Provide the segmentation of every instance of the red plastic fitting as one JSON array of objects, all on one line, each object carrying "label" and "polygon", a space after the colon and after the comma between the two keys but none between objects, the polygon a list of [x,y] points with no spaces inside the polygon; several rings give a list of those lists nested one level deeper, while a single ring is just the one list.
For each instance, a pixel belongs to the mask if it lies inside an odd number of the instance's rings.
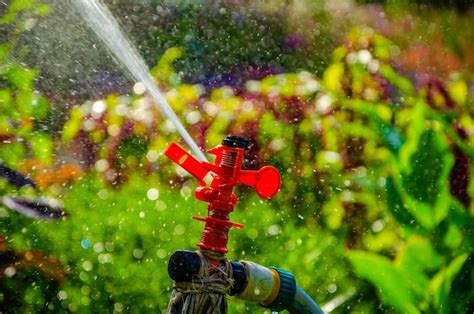
[{"label": "red plastic fitting", "polygon": [[[230,227],[243,228],[242,224],[231,222],[229,216],[237,203],[237,197],[233,192],[234,186],[241,183],[253,187],[260,197],[269,199],[275,195],[279,190],[281,182],[278,170],[271,166],[266,166],[257,171],[241,170],[244,157],[245,149],[249,147],[249,142],[243,138],[235,136],[228,136],[223,140],[222,145],[207,151],[216,156],[214,163],[201,162],[189,154],[176,143],[172,143],[165,152],[165,155],[198,179],[201,186],[196,189],[195,195],[197,199],[208,203],[208,217],[193,217],[193,219],[205,222],[205,227],[198,245],[199,248],[225,254],[227,250],[228,235]],[[210,180],[210,186],[205,182]]]}]

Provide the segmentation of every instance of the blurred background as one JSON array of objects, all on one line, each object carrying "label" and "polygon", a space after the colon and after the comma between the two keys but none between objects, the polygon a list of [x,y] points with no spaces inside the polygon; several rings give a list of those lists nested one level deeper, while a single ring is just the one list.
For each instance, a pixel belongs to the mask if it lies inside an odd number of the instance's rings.
[{"label": "blurred background", "polygon": [[[327,311],[337,313],[472,313],[474,309],[474,187],[474,138],[473,80],[474,68],[474,4],[470,1],[360,1],[342,0],[248,1],[244,0],[204,1],[104,0],[148,66],[152,77],[197,144],[204,150],[217,146],[228,133],[244,136],[253,143],[245,162],[246,170],[273,164],[283,174],[281,192],[272,200],[261,201],[252,190],[242,187],[237,191],[240,200],[231,220],[245,224],[244,230],[231,230],[228,258],[281,267],[294,273],[298,282]],[[0,208],[0,312],[158,312],[166,308],[172,286],[166,270],[168,257],[177,249],[194,249],[204,226],[190,217],[206,214],[206,205],[193,197],[197,183],[168,160],[162,153],[173,140],[185,145],[172,124],[159,113],[141,82],[136,82],[83,21],[68,1],[0,0],[0,192],[3,198]],[[230,313],[264,312],[261,308],[231,298]]]}]

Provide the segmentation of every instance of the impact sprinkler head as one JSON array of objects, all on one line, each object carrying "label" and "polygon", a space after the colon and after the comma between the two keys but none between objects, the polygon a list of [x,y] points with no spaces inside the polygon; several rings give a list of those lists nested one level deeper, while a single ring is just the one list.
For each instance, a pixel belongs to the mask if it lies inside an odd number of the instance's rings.
[{"label": "impact sprinkler head", "polygon": [[244,184],[253,188],[260,197],[267,199],[272,198],[279,190],[281,181],[278,170],[271,166],[266,166],[257,171],[241,170],[245,152],[250,146],[250,142],[245,138],[229,135],[222,141],[222,145],[212,148],[208,152],[216,156],[213,164],[198,160],[175,143],[171,144],[164,154],[200,181],[201,186],[196,189],[195,194],[196,198],[209,204],[207,217],[193,217],[194,219],[206,222],[206,226],[199,244],[199,248],[222,253],[227,253],[228,230],[232,227],[243,228],[242,224],[230,222],[229,216],[237,202],[237,198],[233,191],[233,187],[238,184]]},{"label": "impact sprinkler head", "polygon": [[[242,164],[244,155],[244,151],[250,147],[250,143],[247,139],[237,136],[229,135],[222,141],[222,145],[211,149],[208,152],[216,157],[214,164],[198,160],[187,152],[176,143],[172,143],[165,152],[165,155],[179,165],[189,173],[199,180],[201,186],[207,186],[206,182],[211,181],[211,186],[215,186],[221,183],[222,179],[227,179],[227,184],[232,183],[232,186],[242,183],[254,188],[256,192],[260,197],[270,199],[279,191],[281,181],[279,173],[277,169],[271,166],[263,166],[259,171],[240,170]],[[232,170],[230,174],[228,170]],[[227,174],[225,170],[227,167]]]}]

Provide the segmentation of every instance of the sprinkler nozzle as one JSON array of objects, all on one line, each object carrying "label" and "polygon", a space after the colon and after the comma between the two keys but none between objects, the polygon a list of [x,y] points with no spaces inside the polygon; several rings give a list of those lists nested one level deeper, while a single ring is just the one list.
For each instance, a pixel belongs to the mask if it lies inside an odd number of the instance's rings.
[{"label": "sprinkler nozzle", "polygon": [[249,149],[251,145],[249,140],[245,138],[233,135],[229,135],[222,141],[222,145],[228,147],[232,147],[241,148],[245,150],[247,150]]}]

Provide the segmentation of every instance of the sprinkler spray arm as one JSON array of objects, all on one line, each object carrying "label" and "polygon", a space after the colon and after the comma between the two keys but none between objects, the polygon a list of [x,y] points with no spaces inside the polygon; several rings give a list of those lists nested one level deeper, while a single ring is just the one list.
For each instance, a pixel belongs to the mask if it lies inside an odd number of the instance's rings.
[{"label": "sprinkler spray arm", "polygon": [[[200,161],[186,151],[175,143],[172,143],[165,152],[166,156],[179,165],[189,173],[199,180],[201,185],[206,185],[206,178],[210,173],[213,179],[217,175],[224,175],[223,167],[218,166],[222,163],[222,159],[232,148],[224,146],[218,146],[208,151],[208,153],[215,155],[216,159],[214,165],[205,161]],[[264,167],[257,171],[242,170],[234,166],[233,179],[230,183],[233,185],[240,183],[253,187],[258,195],[263,198],[268,199],[272,198],[278,191],[280,187],[280,176],[277,169],[269,165]],[[243,149],[241,148],[236,152],[237,156],[235,164],[241,165],[243,158]]]},{"label": "sprinkler spray arm", "polygon": [[198,180],[201,186],[196,189],[195,195],[197,199],[208,203],[208,217],[192,217],[195,219],[206,223],[199,245],[200,249],[223,254],[227,253],[228,230],[232,227],[243,228],[242,224],[231,222],[229,216],[237,203],[237,198],[233,191],[234,186],[238,184],[244,184],[253,188],[260,197],[267,199],[272,198],[278,191],[280,187],[280,176],[277,169],[271,166],[266,166],[257,171],[241,170],[245,151],[250,145],[249,140],[236,136],[227,136],[220,145],[207,152],[216,156],[213,164],[204,161],[200,161],[188,153],[176,143],[172,143],[165,152],[165,155],[179,165]]}]

